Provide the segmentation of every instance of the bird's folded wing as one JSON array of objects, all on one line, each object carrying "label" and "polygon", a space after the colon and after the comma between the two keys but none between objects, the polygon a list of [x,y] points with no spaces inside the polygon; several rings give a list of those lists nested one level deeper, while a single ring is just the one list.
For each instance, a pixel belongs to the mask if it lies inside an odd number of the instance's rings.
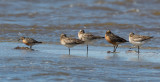
[{"label": "bird's folded wing", "polygon": [[139,35],[135,35],[137,36],[134,36],[133,41],[138,42],[140,42],[151,39],[153,37]]},{"label": "bird's folded wing", "polygon": [[89,39],[93,39],[94,37],[92,34],[86,33],[82,35],[84,36],[82,37]]},{"label": "bird's folded wing", "polygon": [[78,39],[70,38],[65,38],[64,42],[67,44],[79,44],[84,42]]},{"label": "bird's folded wing", "polygon": [[31,38],[27,38],[25,39],[29,42],[27,43],[34,43],[39,42]]},{"label": "bird's folded wing", "polygon": [[134,38],[133,41],[135,42],[139,42],[143,41],[143,39],[139,37],[140,38]]},{"label": "bird's folded wing", "polygon": [[112,35],[110,38],[112,42],[128,42],[126,40],[116,35]]}]

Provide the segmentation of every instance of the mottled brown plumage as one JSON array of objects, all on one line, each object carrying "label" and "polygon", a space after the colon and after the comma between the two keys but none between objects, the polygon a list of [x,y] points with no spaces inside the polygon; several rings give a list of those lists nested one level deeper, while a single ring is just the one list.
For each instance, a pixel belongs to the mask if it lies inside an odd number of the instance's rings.
[{"label": "mottled brown plumage", "polygon": [[140,46],[147,42],[148,41],[152,38],[154,37],[140,35],[137,35],[131,32],[129,35],[129,42],[134,45],[138,47],[138,53],[139,55],[139,50]]},{"label": "mottled brown plumage", "polygon": [[78,38],[83,41],[85,41],[85,42],[87,45],[87,55],[88,53],[88,43],[95,40],[105,38],[103,37],[94,35],[89,33],[85,33],[85,31],[84,30],[80,30],[78,33]]},{"label": "mottled brown plumage", "polygon": [[105,37],[103,37],[94,35],[89,33],[85,33],[85,31],[84,30],[80,30],[78,33],[78,36],[80,40],[85,41],[90,41],[98,39],[101,39]]},{"label": "mottled brown plumage", "polygon": [[61,34],[60,41],[61,44],[69,48],[69,55],[70,53],[70,48],[75,46],[79,44],[83,44],[85,42],[83,41],[78,39],[67,37],[66,34]]},{"label": "mottled brown plumage", "polygon": [[22,37],[18,40],[22,40],[23,43],[31,47],[29,48],[32,49],[32,46],[36,44],[43,43],[38,41],[37,41],[32,38],[24,37]]},{"label": "mottled brown plumage", "polygon": [[129,38],[130,36],[131,41],[138,42],[146,41],[154,37],[140,35],[137,35],[133,33],[130,33]]},{"label": "mottled brown plumage", "polygon": [[107,32],[106,30],[105,38],[109,43],[113,44],[114,48],[113,52],[115,52],[119,44],[126,42],[128,42],[128,41],[114,34],[109,30]]}]

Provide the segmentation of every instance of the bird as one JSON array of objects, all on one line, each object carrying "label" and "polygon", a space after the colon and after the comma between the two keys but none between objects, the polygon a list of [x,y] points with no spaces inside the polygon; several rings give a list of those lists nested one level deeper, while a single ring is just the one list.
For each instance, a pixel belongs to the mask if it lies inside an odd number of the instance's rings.
[{"label": "bird", "polygon": [[17,41],[22,40],[23,43],[31,47],[30,48],[31,50],[33,45],[43,43],[38,41],[37,41],[32,38],[26,37],[19,37],[21,38]]},{"label": "bird", "polygon": [[61,34],[60,39],[60,43],[65,46],[68,47],[69,51],[69,56],[70,54],[70,48],[71,48],[79,44],[83,44],[85,42],[83,41],[78,39],[67,37],[67,35],[65,34]]},{"label": "bird", "polygon": [[123,43],[128,42],[128,41],[114,34],[109,30],[107,30],[105,35],[105,39],[110,43],[113,44],[114,50],[113,48],[113,52],[116,52],[116,50],[119,44]]},{"label": "bird", "polygon": [[148,41],[152,38],[154,37],[152,36],[147,36],[141,35],[137,35],[132,32],[129,34],[129,42],[137,47],[138,47],[138,53],[139,55],[139,50],[141,45],[142,45]]},{"label": "bird", "polygon": [[105,38],[100,36],[96,36],[94,35],[89,33],[85,33],[85,31],[81,29],[78,33],[78,38],[83,41],[85,41],[85,42],[87,45],[87,55],[88,53],[88,43],[94,40]]}]

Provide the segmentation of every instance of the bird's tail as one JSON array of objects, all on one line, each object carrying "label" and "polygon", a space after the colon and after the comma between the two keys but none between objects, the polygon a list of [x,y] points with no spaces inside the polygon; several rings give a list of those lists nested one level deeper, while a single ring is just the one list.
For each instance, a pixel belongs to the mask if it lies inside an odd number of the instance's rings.
[{"label": "bird's tail", "polygon": [[155,37],[151,36],[150,39]]},{"label": "bird's tail", "polygon": [[43,43],[38,41],[37,41],[36,43]]},{"label": "bird's tail", "polygon": [[125,42],[129,42],[127,39]]},{"label": "bird's tail", "polygon": [[97,39],[102,39],[106,37],[104,37],[98,36],[94,37]]}]

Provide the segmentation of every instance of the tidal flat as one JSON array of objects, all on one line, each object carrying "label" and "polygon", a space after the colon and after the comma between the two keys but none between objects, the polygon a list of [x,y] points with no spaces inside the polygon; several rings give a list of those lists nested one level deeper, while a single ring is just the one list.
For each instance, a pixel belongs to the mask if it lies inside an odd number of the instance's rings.
[{"label": "tidal flat", "polygon": [[[160,45],[160,9],[160,0],[84,0],[18,0],[0,0],[0,66],[0,81],[6,82],[11,81],[26,81],[51,82],[55,81],[66,82],[80,82],[84,81],[86,82],[93,81],[97,82],[102,81],[111,81],[115,82],[119,81],[123,82],[128,81],[160,81]],[[139,56],[136,52],[138,50],[132,44],[128,43],[120,44],[117,49],[117,53],[107,53],[113,50],[113,46],[104,39],[96,41],[89,45],[89,55],[86,54],[86,45],[79,45],[71,48],[71,55],[68,55],[68,48],[60,44],[60,35],[63,33],[67,34],[69,37],[78,38],[78,32],[80,29],[84,29],[86,33],[90,33],[104,37],[107,30],[111,30],[115,34],[127,40],[128,40],[129,34],[131,32],[142,35],[152,36],[155,37],[145,44],[140,48],[140,52]],[[33,50],[29,50],[26,45],[22,43],[17,41],[21,36],[29,37],[39,41],[43,41],[43,44],[33,46]],[[24,47],[24,50],[13,48],[18,47]]]},{"label": "tidal flat", "polygon": [[[151,49],[141,49],[141,53],[138,55],[137,53],[133,52],[128,52],[129,48],[126,48],[120,47],[117,49],[118,53],[107,53],[107,49],[108,50],[112,49],[112,47],[94,46],[90,46],[89,49],[89,53],[87,56],[86,51],[86,46],[82,45],[76,46],[73,48],[71,48],[71,55],[68,55],[68,48],[65,47],[61,45],[53,44],[41,44],[33,46],[34,51],[32,50],[25,50],[15,49],[13,48],[18,46],[23,47],[21,46],[26,47],[24,44],[16,42],[1,42],[0,45],[1,45],[0,50],[1,48],[0,55],[0,74],[1,72],[0,79],[2,81],[159,81],[160,65],[159,60],[160,62],[160,55],[158,50]],[[133,51],[136,49],[132,49]]]}]

